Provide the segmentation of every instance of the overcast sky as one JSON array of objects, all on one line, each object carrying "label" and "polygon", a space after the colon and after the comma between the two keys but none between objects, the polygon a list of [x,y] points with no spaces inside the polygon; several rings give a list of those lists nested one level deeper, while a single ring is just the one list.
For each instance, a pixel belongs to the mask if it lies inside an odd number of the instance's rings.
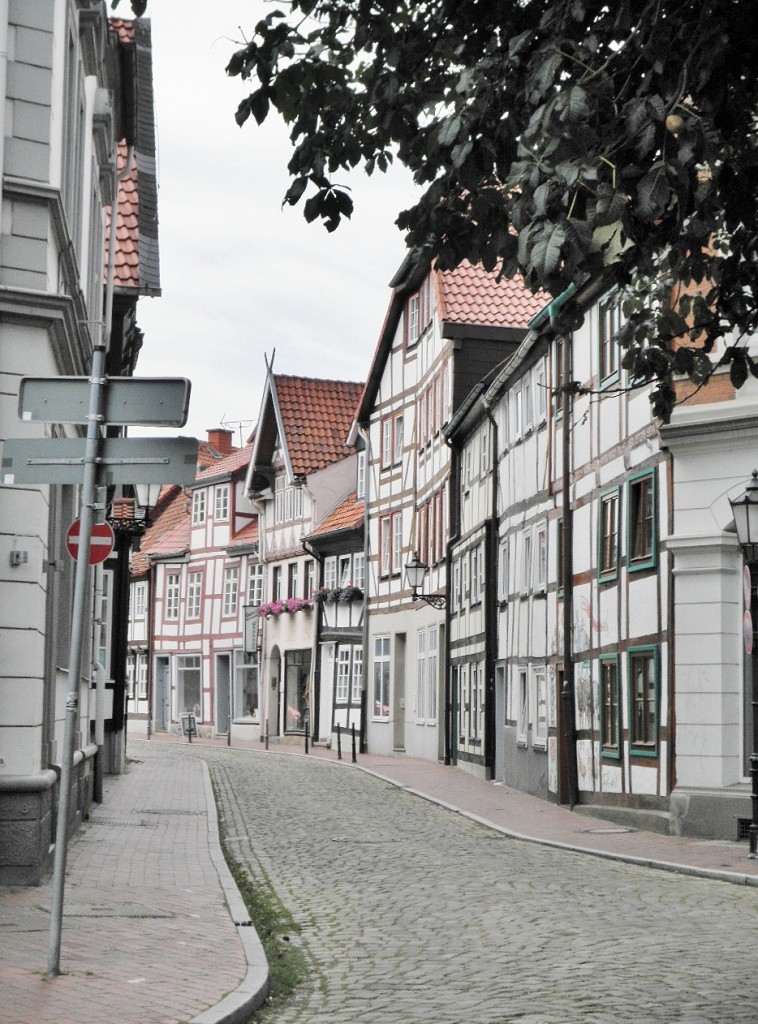
[{"label": "overcast sky", "polygon": [[[390,296],[388,283],[404,258],[403,236],[393,223],[398,211],[412,204],[414,193],[408,174],[399,168],[388,175],[356,175],[350,182],[357,205],[352,219],[330,234],[319,224],[305,223],[300,209],[280,206],[289,181],[286,166],[291,146],[281,123],[238,127],[233,117],[238,102],[249,91],[239,79],[228,79],[223,70],[243,32],[249,36],[266,0],[150,0],[158,145],[159,227],[162,297],[140,299],[137,316],[146,338],[136,372],[142,376],[185,376],[193,381],[189,421],[182,433],[204,438],[207,430],[226,422],[240,439],[239,422],[257,420],[265,369],[263,356],[276,350],[276,372],[363,381],[367,373]],[[129,15],[127,0],[122,0],[116,14]]]}]

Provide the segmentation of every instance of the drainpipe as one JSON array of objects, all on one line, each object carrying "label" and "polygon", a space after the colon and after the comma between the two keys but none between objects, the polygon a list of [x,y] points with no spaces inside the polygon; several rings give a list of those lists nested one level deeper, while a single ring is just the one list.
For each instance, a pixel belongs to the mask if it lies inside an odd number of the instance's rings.
[{"label": "drainpipe", "polygon": [[457,758],[453,757],[453,724],[454,703],[452,691],[451,652],[450,631],[451,633],[452,559],[453,546],[460,537],[460,490],[461,469],[460,448],[455,446],[450,438],[445,435],[445,442],[451,452],[451,471],[449,475],[448,514],[450,527],[446,545],[446,575],[448,598],[445,605],[445,641],[444,662],[445,668],[444,765],[457,764]]},{"label": "drainpipe", "polygon": [[484,406],[492,431],[490,480],[491,484],[491,524],[486,541],[488,546],[487,557],[489,568],[487,575],[487,588],[485,592],[485,628],[486,632],[485,647],[485,669],[487,673],[487,683],[485,729],[485,747],[486,759],[485,764],[491,772],[491,778],[495,778],[495,759],[496,737],[494,667],[498,646],[497,626],[498,618],[495,612],[495,606],[497,595],[497,573],[499,568],[497,561],[499,467],[498,452],[498,444],[499,434],[497,422],[492,412],[490,404],[485,399]]},{"label": "drainpipe", "polygon": [[357,431],[364,442],[365,460],[364,486],[364,576],[362,629],[362,639],[363,651],[360,723],[359,752],[363,754],[367,753],[368,686],[367,679],[369,660],[369,541],[369,497],[370,438],[369,434],[361,425],[356,423]]},{"label": "drainpipe", "polygon": [[[320,678],[321,668],[320,628],[321,624],[321,610],[319,606],[314,609],[316,616],[316,621],[313,633],[313,646],[312,659],[314,667],[313,682],[313,702],[314,706],[311,710],[310,718],[311,734],[311,742],[315,743],[319,737],[320,727],[320,708],[321,686]],[[319,566],[319,580],[321,576],[321,559],[312,547],[303,538],[301,542],[303,550],[314,559]]]},{"label": "drainpipe", "polygon": [[576,749],[575,684],[573,652],[573,529],[571,497],[571,414],[573,403],[570,391],[571,343],[574,335],[567,333],[562,336],[563,345],[561,378],[562,382],[562,546],[563,620],[563,678],[560,696],[564,758],[558,761],[566,764],[563,785],[559,785],[559,802],[568,804],[572,810],[578,799],[578,775]]}]

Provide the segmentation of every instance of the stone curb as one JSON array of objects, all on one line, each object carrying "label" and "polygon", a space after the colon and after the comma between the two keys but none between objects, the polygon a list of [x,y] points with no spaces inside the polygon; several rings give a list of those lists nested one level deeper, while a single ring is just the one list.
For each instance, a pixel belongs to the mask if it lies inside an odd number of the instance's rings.
[{"label": "stone curb", "polygon": [[602,850],[519,833],[506,828],[473,813],[460,808],[441,799],[412,788],[373,769],[356,764],[343,763],[345,767],[355,768],[369,775],[389,783],[411,795],[418,797],[447,810],[458,814],[483,826],[498,832],[510,838],[570,852],[589,855],[608,860],[617,861],[651,869],[752,887],[758,887],[758,877],[756,876],[688,865]]},{"label": "stone curb", "polygon": [[256,931],[252,924],[245,904],[229,869],[221,849],[218,826],[217,808],[211,783],[209,769],[205,761],[201,759],[208,821],[208,840],[210,856],[218,875],[230,915],[242,945],[247,965],[246,975],[238,987],[213,1006],[193,1018],[188,1024],[245,1024],[251,1014],[263,1004],[269,992],[269,968],[264,950]]}]

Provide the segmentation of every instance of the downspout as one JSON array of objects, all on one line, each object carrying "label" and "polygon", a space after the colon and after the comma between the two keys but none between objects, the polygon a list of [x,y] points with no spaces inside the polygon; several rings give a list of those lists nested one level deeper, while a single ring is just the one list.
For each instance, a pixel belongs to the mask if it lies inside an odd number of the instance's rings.
[{"label": "downspout", "polygon": [[578,799],[578,774],[576,750],[575,684],[573,652],[573,530],[571,494],[571,425],[570,418],[573,405],[570,378],[572,333],[562,335],[563,344],[561,381],[562,393],[562,541],[563,625],[563,679],[561,693],[561,711],[565,759],[565,773],[564,786],[559,785],[559,802],[568,804],[572,810]]},{"label": "downspout", "polygon": [[365,460],[364,483],[364,581],[363,596],[362,641],[363,651],[360,723],[359,752],[363,754],[367,753],[368,686],[367,678],[369,655],[369,543],[370,538],[369,531],[370,437],[360,424],[356,423],[357,431],[364,442]]},{"label": "downspout", "polygon": [[498,649],[497,625],[498,619],[495,610],[497,591],[497,578],[498,566],[496,557],[498,532],[498,499],[499,477],[498,443],[499,435],[497,422],[485,397],[484,408],[492,429],[491,460],[490,478],[491,482],[491,526],[486,541],[488,545],[487,560],[490,570],[494,565],[495,571],[487,571],[487,589],[485,593],[486,610],[485,629],[485,667],[487,674],[487,695],[485,723],[485,767],[490,769],[492,779],[495,777],[495,759],[496,737],[494,666]]},{"label": "downspout", "polygon": [[[111,211],[108,245],[108,260],[102,341],[104,348],[103,367],[107,368],[112,329],[118,207],[119,184],[131,171],[135,147],[131,145],[127,149],[127,157],[124,169],[120,172],[114,166],[114,193]],[[94,784],[95,792],[102,794],[103,754],[105,739],[104,707],[105,703],[105,682],[103,673],[97,673],[95,713],[95,741],[98,747],[98,751],[95,761]],[[96,591],[98,586],[102,595],[102,565],[96,574]]]},{"label": "downspout", "polygon": [[449,493],[448,497],[449,521],[452,528],[448,530],[445,561],[448,598],[445,605],[445,649],[444,654],[445,676],[445,710],[444,765],[457,764],[457,758],[453,757],[453,724],[454,703],[452,691],[451,650],[451,605],[452,557],[453,545],[460,537],[460,478],[461,468],[460,449],[453,445],[450,437],[445,436],[445,442],[452,453],[451,460],[451,471],[449,477]]},{"label": "downspout", "polygon": [[[147,736],[150,740],[153,729],[154,717],[154,663],[153,648],[154,650],[156,586],[157,567],[155,561],[149,560],[149,565],[147,587],[147,634],[146,638],[147,650],[147,664],[146,681],[148,697],[148,709]],[[171,723],[165,723],[167,733]]]},{"label": "downspout", "polygon": [[[311,743],[315,744],[319,736],[320,726],[321,666],[320,628],[321,624],[321,608],[319,604],[316,610],[316,622],[314,630],[312,659],[314,667],[314,683],[313,687],[314,705],[310,716],[311,734]],[[319,579],[321,579],[321,559],[304,538],[301,542],[303,550],[314,559],[319,566]]]}]

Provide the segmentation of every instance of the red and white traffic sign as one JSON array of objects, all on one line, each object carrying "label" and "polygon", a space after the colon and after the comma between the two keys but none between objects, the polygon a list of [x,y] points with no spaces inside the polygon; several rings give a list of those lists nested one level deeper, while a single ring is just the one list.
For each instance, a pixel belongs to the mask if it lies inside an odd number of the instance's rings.
[{"label": "red and white traffic sign", "polygon": [[[111,553],[115,544],[115,535],[111,526],[107,523],[92,525],[88,564],[95,565],[105,560]],[[78,555],[81,524],[81,520],[76,518],[66,534],[66,547],[72,558],[77,559]]]}]

